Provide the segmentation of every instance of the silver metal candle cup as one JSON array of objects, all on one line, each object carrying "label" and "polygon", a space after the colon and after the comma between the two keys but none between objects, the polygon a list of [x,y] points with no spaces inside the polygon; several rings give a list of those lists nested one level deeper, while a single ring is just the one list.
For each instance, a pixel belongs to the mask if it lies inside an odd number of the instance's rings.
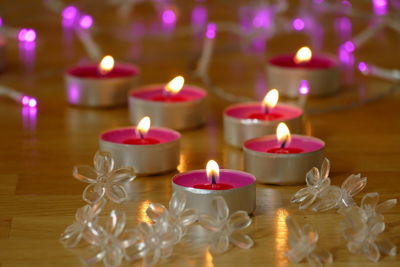
[{"label": "silver metal candle cup", "polygon": [[123,106],[127,104],[127,96],[130,89],[136,85],[138,78],[139,68],[133,65],[127,65],[118,63],[118,66],[125,66],[134,70],[134,74],[130,76],[122,77],[98,78],[89,78],[76,76],[70,73],[73,68],[68,71],[65,75],[66,89],[67,99],[69,104],[79,106],[105,108]]},{"label": "silver metal candle cup", "polygon": [[[266,74],[269,88],[278,88],[280,95],[291,97],[298,97],[298,89],[299,85],[302,80],[307,80],[310,87],[310,95],[315,96],[327,96],[333,94],[339,90],[340,86],[340,74],[338,64],[334,64],[333,67],[316,69],[304,68],[297,68],[281,66],[268,62],[266,66]],[[332,61],[336,62],[333,58]]]},{"label": "silver metal candle cup", "polygon": [[255,180],[253,182],[245,186],[224,190],[215,190],[199,189],[188,186],[183,186],[176,183],[176,179],[185,175],[192,175],[198,173],[205,173],[205,170],[197,170],[179,174],[173,177],[172,184],[173,191],[182,191],[186,193],[187,198],[186,207],[196,209],[200,212],[205,213],[212,213],[213,211],[212,199],[216,196],[222,196],[225,200],[231,213],[240,210],[244,210],[250,214],[253,213],[256,207],[256,178],[251,174],[235,170],[225,170],[221,169],[220,173],[227,171],[233,174],[244,174]]},{"label": "silver metal candle cup", "polygon": [[[128,167],[133,167],[136,173],[141,176],[151,175],[163,173],[170,171],[175,170],[179,164],[180,160],[180,133],[173,131],[178,137],[177,139],[169,142],[145,145],[136,145],[116,143],[104,140],[101,136],[104,134],[100,135],[100,150],[111,152],[117,167],[127,166]],[[164,129],[154,127],[151,129]],[[165,129],[164,130],[172,131],[171,129]],[[110,132],[108,131],[104,133]]]},{"label": "silver metal candle cup", "polygon": [[130,119],[132,123],[136,123],[145,116],[150,116],[152,120],[152,124],[156,126],[171,128],[177,130],[182,130],[199,127],[205,123],[206,117],[206,92],[200,88],[190,85],[185,87],[183,90],[186,88],[204,93],[204,97],[202,98],[190,101],[174,102],[168,102],[154,101],[141,98],[135,96],[135,93],[143,90],[153,90],[156,88],[162,88],[166,85],[159,84],[157,85],[151,85],[135,89],[132,90],[129,96],[129,105]]},{"label": "silver metal candle cup", "polygon": [[313,137],[305,136],[292,135],[292,139],[297,136],[313,142],[318,142],[322,144],[320,149],[310,152],[306,152],[295,154],[281,154],[262,152],[253,150],[246,147],[247,142],[268,140],[277,137],[274,135],[266,136],[249,140],[243,145],[244,153],[245,170],[256,176],[258,182],[267,184],[290,185],[304,184],[305,180],[306,174],[312,167],[321,166],[324,156],[324,142],[321,140]]},{"label": "silver metal candle cup", "polygon": [[[268,121],[253,119],[246,119],[229,116],[226,111],[237,106],[245,105],[250,104],[260,105],[260,103],[244,103],[230,106],[225,110],[224,115],[223,121],[224,127],[224,136],[225,142],[231,145],[236,147],[241,148],[245,141],[253,138],[275,133],[277,125],[281,122],[285,122],[289,128],[293,133],[301,133],[302,129],[302,112],[300,112],[300,116],[291,119],[285,120],[274,120]],[[288,107],[288,105],[279,104],[283,107]],[[292,106],[289,107],[298,109],[299,108]]]}]

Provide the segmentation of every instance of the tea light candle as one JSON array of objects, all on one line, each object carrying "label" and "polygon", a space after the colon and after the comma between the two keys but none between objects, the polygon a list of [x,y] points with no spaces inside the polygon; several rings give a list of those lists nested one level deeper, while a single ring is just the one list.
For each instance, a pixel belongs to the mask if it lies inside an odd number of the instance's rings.
[{"label": "tea light candle", "polygon": [[320,166],[324,157],[324,150],[325,144],[322,140],[312,137],[300,135],[291,135],[287,126],[283,123],[278,125],[276,135],[270,135],[249,140],[244,143],[243,147],[245,154],[245,170],[255,175],[258,182],[270,184],[288,185],[301,184],[305,183],[306,174],[313,166]]},{"label": "tea light candle", "polygon": [[180,190],[185,192],[187,196],[187,207],[196,209],[202,212],[210,212],[213,210],[212,203],[213,196],[223,196],[229,207],[230,212],[232,213],[238,210],[242,210],[246,211],[250,214],[255,210],[256,204],[256,178],[252,175],[245,172],[234,170],[227,170],[223,169],[219,170],[218,164],[214,161],[209,161],[207,164],[206,170],[197,170],[179,174],[173,177],[172,182],[172,187],[174,192]]},{"label": "tea light candle", "polygon": [[312,51],[307,47],[303,47],[294,55],[281,55],[270,59],[266,66],[266,73],[268,82],[271,87],[278,88],[280,89],[281,94],[290,97],[298,97],[298,85],[301,80],[307,80],[311,89],[310,95],[315,96],[324,96],[332,94],[338,91],[340,86],[339,82],[340,80],[339,69],[337,61],[325,55],[312,55]]},{"label": "tea light candle", "polygon": [[296,133],[301,132],[302,116],[303,112],[302,109],[291,105],[285,105],[281,104],[277,105],[279,94],[276,89],[271,89],[266,95],[262,103],[253,102],[233,105],[224,110],[224,136],[226,143],[236,147],[242,147],[243,142],[249,139],[265,135],[274,133],[277,125],[283,121],[289,125]]},{"label": "tea light candle", "polygon": [[[6,57],[5,53],[6,49],[6,41],[4,37],[0,35],[0,71],[3,71],[5,67],[6,61]],[[0,26],[1,28],[1,24]]]},{"label": "tea light candle", "polygon": [[100,150],[110,152],[114,158],[116,165],[133,167],[138,175],[149,175],[167,172],[175,169],[179,164],[180,142],[180,133],[169,129],[163,128],[150,127],[151,122],[149,117],[145,117],[138,123],[137,127],[120,128],[104,132],[100,136]]},{"label": "tea light candle", "polygon": [[131,121],[135,121],[143,116],[148,115],[152,117],[154,125],[162,127],[172,128],[178,130],[182,130],[197,127],[205,123],[205,101],[207,94],[204,90],[194,86],[184,86],[184,79],[181,75],[172,80],[166,85],[159,84],[146,86],[138,89],[134,89],[130,92],[129,99],[129,105]]},{"label": "tea light candle", "polygon": [[73,105],[93,107],[111,107],[126,105],[128,92],[135,84],[140,69],[135,65],[124,63],[120,63],[114,64],[114,59],[110,56],[105,56],[102,60],[99,65],[95,64],[90,64],[75,66],[67,70],[65,77],[66,83],[66,89],[68,102]]}]

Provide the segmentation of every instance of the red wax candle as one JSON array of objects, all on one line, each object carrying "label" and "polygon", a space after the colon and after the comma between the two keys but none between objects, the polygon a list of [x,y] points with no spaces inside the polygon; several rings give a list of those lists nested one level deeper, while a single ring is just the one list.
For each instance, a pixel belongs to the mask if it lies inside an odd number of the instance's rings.
[{"label": "red wax candle", "polygon": [[137,67],[133,65],[127,64],[121,64],[119,63],[114,66],[112,70],[104,74],[100,73],[98,64],[89,64],[77,66],[71,68],[66,72],[70,75],[76,77],[90,79],[102,79],[125,78],[130,77],[138,75],[139,71]]},{"label": "red wax candle", "polygon": [[290,54],[288,55],[283,55],[272,58],[269,62],[273,65],[282,67],[295,68],[319,69],[326,69],[334,67],[337,65],[333,60],[327,57],[321,56],[313,56],[310,60],[306,62],[296,63],[294,59],[296,55]]},{"label": "red wax candle", "polygon": [[139,145],[143,145],[156,144],[160,143],[160,141],[154,138],[131,138],[123,141],[123,144]]},{"label": "red wax candle", "polygon": [[270,121],[277,120],[285,116],[283,114],[275,113],[274,112],[268,113],[256,112],[254,113],[248,114],[248,118],[251,119],[255,119],[259,120]]},{"label": "red wax candle", "polygon": [[290,148],[276,148],[268,149],[267,151],[268,153],[285,154],[293,154],[302,153],[303,151],[302,149],[298,148],[288,147]]},{"label": "red wax candle", "polygon": [[215,190],[225,190],[235,188],[231,185],[222,183],[218,183],[214,184],[197,184],[192,187],[195,188],[200,189]]},{"label": "red wax candle", "polygon": [[152,99],[152,100],[160,102],[181,102],[188,101],[188,98],[182,95],[182,96],[178,94],[176,95],[168,96],[162,95],[154,96]]}]

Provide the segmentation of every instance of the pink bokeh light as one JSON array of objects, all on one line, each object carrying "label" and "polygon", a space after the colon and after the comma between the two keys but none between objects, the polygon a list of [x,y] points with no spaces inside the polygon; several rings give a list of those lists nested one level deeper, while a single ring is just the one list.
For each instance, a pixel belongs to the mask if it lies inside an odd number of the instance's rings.
[{"label": "pink bokeh light", "polygon": [[310,88],[309,89],[309,84],[307,80],[301,80],[298,88],[298,91],[300,95],[305,95],[309,94]]},{"label": "pink bokeh light", "polygon": [[37,36],[35,30],[31,29],[28,29],[24,28],[20,30],[18,34],[18,40],[21,42],[33,42],[35,41]]},{"label": "pink bokeh light", "polygon": [[216,33],[217,27],[215,23],[209,23],[207,24],[206,37],[209,39],[214,39],[216,35]]},{"label": "pink bokeh light", "polygon": [[93,24],[93,18],[89,15],[82,15],[79,21],[79,24],[81,28],[85,29],[89,29]]},{"label": "pink bokeh light", "polygon": [[304,29],[305,25],[304,21],[300,18],[297,18],[292,21],[292,25],[293,29],[297,30],[295,31],[300,31]]}]

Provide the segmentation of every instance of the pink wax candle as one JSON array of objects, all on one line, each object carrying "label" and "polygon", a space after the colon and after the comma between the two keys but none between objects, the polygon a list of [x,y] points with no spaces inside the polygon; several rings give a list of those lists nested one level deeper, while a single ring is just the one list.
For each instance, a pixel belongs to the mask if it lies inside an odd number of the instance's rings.
[{"label": "pink wax candle", "polygon": [[256,176],[258,181],[263,183],[287,185],[288,184],[301,184],[305,182],[305,175],[312,167],[317,166],[322,163],[325,144],[322,140],[312,137],[300,135],[291,135],[286,125],[283,123],[278,126],[276,135],[269,135],[252,139],[245,142],[243,146],[245,153],[245,169]]},{"label": "pink wax candle", "polygon": [[187,196],[187,206],[193,208],[197,209],[202,212],[210,212],[212,197],[217,196],[222,196],[226,201],[232,213],[238,210],[244,210],[251,214],[255,208],[255,199],[256,195],[255,190],[255,177],[248,173],[240,171],[234,170],[219,169],[218,164],[214,161],[209,161],[206,170],[198,170],[182,173],[175,176],[172,180],[173,191],[177,191],[180,190],[185,192]]},{"label": "pink wax candle", "polygon": [[136,127],[120,128],[104,132],[100,136],[100,149],[111,153],[115,159],[115,163],[119,166],[128,166],[133,167],[138,174],[143,175],[147,175],[161,173],[173,170],[179,165],[180,139],[180,135],[178,132],[165,128],[150,127],[150,117],[144,117]]},{"label": "pink wax candle", "polygon": [[66,78],[67,99],[70,104],[74,105],[94,107],[109,107],[125,105],[127,101],[127,92],[134,86],[140,71],[139,68],[134,65],[125,63],[120,63],[114,64],[114,59],[110,56],[105,56],[99,64],[86,64],[73,67],[67,70],[65,78]]},{"label": "pink wax candle", "polygon": [[260,136],[273,133],[280,122],[284,122],[290,126],[293,131],[297,133],[301,131],[301,124],[303,112],[301,108],[292,105],[278,104],[277,105],[279,96],[277,89],[271,89],[266,95],[262,103],[254,102],[237,104],[229,106],[224,112],[224,133],[225,141],[229,144],[238,147],[242,147],[243,142],[249,139]]},{"label": "pink wax candle", "polygon": [[134,89],[129,93],[129,105],[131,121],[135,121],[142,116],[148,115],[152,117],[154,125],[162,127],[166,127],[180,130],[197,127],[203,124],[205,120],[205,101],[207,93],[199,87],[184,85],[184,77],[178,76],[165,85],[161,84],[151,85],[140,88]]},{"label": "pink wax candle", "polygon": [[311,50],[307,47],[301,47],[295,55],[293,54],[280,55],[272,58],[267,62],[266,69],[267,77],[269,85],[276,88],[279,88],[282,95],[293,97],[298,97],[298,84],[303,80],[308,80],[311,90],[309,95],[320,96],[328,95],[336,92],[339,88],[339,68],[336,60],[328,56],[320,54],[318,55],[313,55]]}]

